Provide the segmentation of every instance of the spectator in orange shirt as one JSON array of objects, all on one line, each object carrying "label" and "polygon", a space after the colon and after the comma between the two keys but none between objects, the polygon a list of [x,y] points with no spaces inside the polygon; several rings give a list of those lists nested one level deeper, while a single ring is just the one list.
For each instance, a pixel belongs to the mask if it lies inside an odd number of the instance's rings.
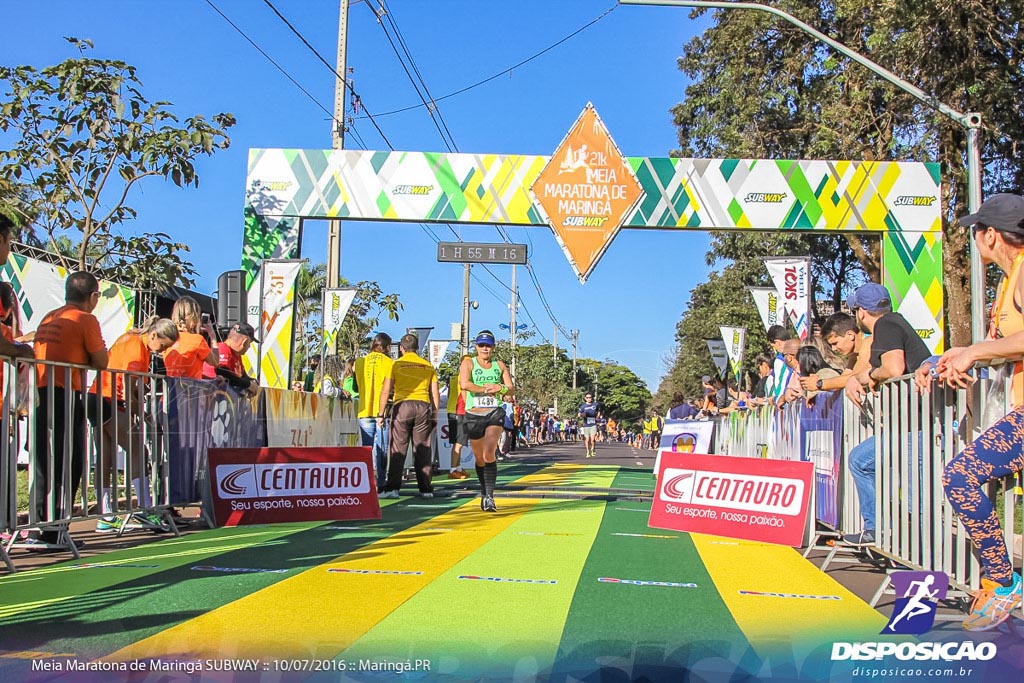
[{"label": "spectator in orange shirt", "polygon": [[[153,505],[150,493],[150,481],[144,460],[145,450],[138,424],[145,408],[144,378],[133,375],[104,372],[99,374],[90,394],[91,408],[89,417],[98,427],[100,448],[98,469],[101,481],[99,492],[100,512],[109,515],[114,512],[110,492],[111,476],[116,468],[116,453],[118,445],[129,454],[129,474],[137,496],[139,507],[149,509]],[[133,373],[150,373],[151,352],[162,353],[178,340],[179,332],[172,320],[152,316],[142,327],[125,332],[110,348],[107,370],[122,370]],[[149,512],[134,515],[134,521],[146,529],[168,530],[160,516]],[[119,518],[107,516],[98,521],[96,531],[101,532],[117,531],[122,523]],[[112,398],[112,386],[116,386],[116,417]]]},{"label": "spectator in orange shirt", "polygon": [[216,338],[213,327],[207,318],[204,322],[198,302],[191,297],[183,296],[176,301],[172,309],[171,320],[176,326],[179,333],[177,341],[163,355],[167,375],[171,377],[183,377],[195,379],[203,379],[203,362],[215,367],[219,364],[217,349],[211,349],[210,342]]},{"label": "spectator in orange shirt", "polygon": [[[38,385],[38,404],[36,410],[34,451],[32,457],[35,475],[34,482],[38,486],[35,513],[40,522],[65,518],[71,516],[84,466],[85,450],[85,414],[82,402],[83,370],[37,363]],[[99,281],[89,273],[80,271],[70,274],[65,283],[66,305],[47,314],[38,326],[35,337],[35,355],[37,360],[88,366],[98,370],[106,369],[108,356],[97,318],[91,314],[100,300]],[[31,537],[30,543],[58,543],[62,530],[59,526],[46,528],[40,535]],[[70,465],[71,491],[64,489],[65,462]],[[70,451],[65,451],[66,432],[70,428]],[[54,458],[54,470],[49,472],[49,458]],[[47,487],[53,494],[47,497]]]}]

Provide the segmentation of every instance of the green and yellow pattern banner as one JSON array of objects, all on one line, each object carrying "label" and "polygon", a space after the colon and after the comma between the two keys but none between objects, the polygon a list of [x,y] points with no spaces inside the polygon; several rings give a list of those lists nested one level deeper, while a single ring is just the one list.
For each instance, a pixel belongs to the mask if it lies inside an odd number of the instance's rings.
[{"label": "green and yellow pattern banner", "polygon": [[[940,166],[934,163],[821,160],[702,159],[626,157],[644,192],[624,222],[623,229],[786,230],[873,232],[886,235],[913,234],[904,238],[887,238],[884,281],[898,291],[899,311],[914,322],[934,350],[941,345],[942,309]],[[333,218],[418,222],[473,223],[547,227],[531,187],[549,160],[548,156],[339,150],[250,149],[243,263],[251,283],[256,280],[261,258],[297,258],[302,218]]]}]

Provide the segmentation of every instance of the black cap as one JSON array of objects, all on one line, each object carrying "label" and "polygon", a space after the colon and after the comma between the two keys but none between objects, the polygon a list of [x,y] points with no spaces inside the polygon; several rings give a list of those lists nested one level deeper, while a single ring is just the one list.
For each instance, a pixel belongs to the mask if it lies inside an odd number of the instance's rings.
[{"label": "black cap", "polygon": [[255,334],[254,328],[250,325],[246,323],[236,323],[230,328],[230,332],[234,332],[248,337],[255,342],[260,343],[259,339]]},{"label": "black cap", "polygon": [[1024,198],[1019,195],[1007,193],[993,194],[984,202],[976,213],[961,217],[958,222],[965,227],[970,227],[980,223],[987,227],[992,227],[1002,231],[1024,235]]}]

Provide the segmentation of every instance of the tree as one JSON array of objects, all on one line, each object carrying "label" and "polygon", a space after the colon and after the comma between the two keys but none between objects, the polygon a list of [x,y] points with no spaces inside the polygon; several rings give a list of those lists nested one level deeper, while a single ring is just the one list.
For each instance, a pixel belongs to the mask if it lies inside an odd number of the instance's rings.
[{"label": "tree", "polygon": [[[182,126],[165,101],[149,102],[143,95],[135,67],[118,60],[98,60],[84,56],[92,41],[66,38],[82,55],[39,70],[30,66],[0,67],[0,79],[8,88],[0,102],[0,131],[13,134],[12,148],[0,152],[0,177],[18,188],[1,193],[0,199],[30,222],[29,239],[59,255],[68,269],[93,270],[97,275],[145,289],[157,285],[193,285],[194,267],[182,257],[190,248],[161,231],[133,235],[118,230],[138,215],[128,203],[129,195],[145,177],[162,177],[180,187],[199,185],[195,164],[199,157],[228,147],[230,141],[225,131],[236,123],[232,114],[214,114],[211,122],[199,115],[186,118]],[[74,257],[66,257],[57,249],[59,237],[66,237],[78,246]]]},{"label": "tree", "polygon": [[763,263],[764,256],[811,256],[812,289],[817,300],[824,298],[831,302],[833,310],[838,310],[842,301],[840,293],[863,281],[864,274],[853,251],[843,238],[831,235],[816,235],[803,232],[715,232],[711,233],[711,246],[705,257],[708,267],[723,266],[721,271],[712,271],[708,281],[694,288],[676,332],[676,352],[667,374],[662,380],[653,402],[659,412],[666,410],[677,392],[687,397],[700,396],[700,376],[718,374],[706,345],[707,339],[721,339],[719,325],[746,327],[745,366],[751,369],[754,356],[769,349],[762,322],[747,288],[753,286],[773,286]]},{"label": "tree", "polygon": [[323,291],[326,285],[326,264],[312,264],[305,260],[300,266],[296,282],[295,299],[295,367],[301,371],[309,357],[321,351],[322,335]]},{"label": "tree", "polygon": [[[399,312],[404,308],[397,293],[385,294],[379,284],[373,281],[361,281],[355,285],[357,291],[349,311],[338,335],[337,344],[337,353],[346,356],[357,356],[360,350],[369,348],[369,336],[379,325],[381,316],[386,314],[391,321],[399,321]],[[341,286],[350,286],[347,280],[341,278]]]},{"label": "tree", "polygon": [[[944,285],[951,344],[962,345],[970,339],[967,232],[952,220],[966,211],[965,133],[959,125],[824,46],[794,26],[758,11],[715,11],[712,27],[686,45],[678,67],[692,79],[684,100],[673,109],[682,155],[720,157],[833,158],[934,161],[941,163],[947,181],[941,198],[944,221]],[[980,112],[986,124],[983,153],[986,191],[1021,191],[1024,170],[1015,142],[1024,138],[1024,114],[1015,104],[1024,76],[1020,67],[1024,45],[1019,29],[1024,18],[1024,3],[987,3],[976,0],[936,0],[924,3],[901,0],[879,3],[866,0],[783,0],[773,3],[916,85],[928,94],[962,112]],[[880,261],[877,245],[850,235],[849,244],[869,276],[877,277]]]}]

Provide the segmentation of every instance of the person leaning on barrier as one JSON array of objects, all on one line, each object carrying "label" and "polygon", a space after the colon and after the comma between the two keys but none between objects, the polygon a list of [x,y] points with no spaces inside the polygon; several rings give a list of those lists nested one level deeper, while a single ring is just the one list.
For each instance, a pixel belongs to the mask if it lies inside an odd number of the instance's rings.
[{"label": "person leaning on barrier", "polygon": [[775,405],[780,408],[787,402],[792,402],[804,394],[800,382],[800,373],[797,354],[802,346],[800,339],[788,339],[782,344],[781,353],[788,372],[786,376],[786,385],[777,399]]},{"label": "person leaning on barrier", "polygon": [[1024,198],[1011,194],[996,194],[983,203],[978,212],[960,219],[960,224],[971,228],[979,256],[985,265],[994,264],[1004,273],[992,311],[988,338],[965,347],[951,347],[936,362],[926,361],[914,375],[918,389],[928,390],[933,377],[953,387],[965,388],[976,380],[971,371],[976,363],[990,363],[1006,360],[1013,361],[1011,391],[1013,409],[984,432],[945,466],[942,479],[946,496],[977,551],[984,575],[969,616],[963,622],[964,629],[978,631],[994,628],[1007,619],[1022,604],[1022,574],[1014,572],[999,519],[985,490],[987,482],[1024,470],[1024,371],[1019,360],[1024,353],[1024,280],[1020,273],[1024,260]]},{"label": "person leaning on barrier", "polygon": [[242,357],[249,349],[253,341],[259,342],[252,326],[246,323],[237,323],[231,326],[226,340],[217,344],[218,364],[214,366],[208,363],[203,366],[203,378],[212,379],[220,377],[227,381],[232,387],[254,393],[258,390],[258,386],[254,379],[248,376],[242,362]]},{"label": "person leaning on barrier", "polygon": [[[37,365],[38,397],[35,414],[35,441],[32,455],[35,486],[39,486],[35,511],[40,521],[69,517],[74,510],[65,508],[66,497],[74,505],[84,466],[86,449],[85,414],[81,396],[85,371],[76,369],[69,372],[70,388],[66,384],[66,370],[61,366]],[[35,337],[35,357],[40,360],[89,366],[100,371],[107,367],[108,355],[97,318],[92,313],[100,299],[99,281],[89,273],[80,271],[70,274],[65,282],[66,305],[46,314],[38,326]],[[50,528],[29,537],[30,544],[58,543],[60,531]],[[48,515],[47,487],[52,490],[55,500],[52,517]],[[64,487],[65,464],[70,465],[71,491],[66,491]],[[65,451],[66,437],[70,429],[70,450]],[[49,470],[49,455],[54,459],[54,471]]]},{"label": "person leaning on barrier", "polygon": [[832,351],[844,359],[844,369],[835,377],[823,377],[816,373],[800,377],[801,387],[807,392],[814,391],[832,391],[844,389],[849,379],[858,373],[870,370],[871,337],[864,335],[854,316],[841,312],[831,315],[824,323],[820,336]]},{"label": "person leaning on barrier", "polygon": [[[140,422],[146,408],[144,386],[148,379],[121,373],[100,372],[88,396],[90,403],[89,417],[99,435],[99,493],[100,512],[106,515],[97,522],[96,531],[102,533],[119,531],[123,522],[114,513],[110,489],[112,476],[116,471],[116,450],[122,447],[128,454],[131,483],[135,490],[139,507],[148,511],[134,514],[130,522],[155,531],[168,531],[169,527],[159,515],[149,511],[153,504]],[[149,373],[152,353],[163,353],[179,340],[179,330],[171,320],[152,316],[139,328],[130,330],[119,337],[110,348],[107,370],[121,370],[132,373]],[[112,386],[116,386],[116,405],[113,398]]]},{"label": "person leaning on barrier", "polygon": [[183,377],[202,380],[204,362],[215,368],[219,364],[218,351],[211,346],[216,338],[215,332],[208,318],[204,320],[198,302],[191,297],[183,296],[176,301],[172,309],[171,318],[179,333],[177,340],[162,356],[168,377]]},{"label": "person leaning on barrier", "polygon": [[[848,297],[847,302],[862,330],[872,334],[869,368],[853,374],[848,378],[845,390],[846,395],[859,408],[868,392],[876,390],[880,383],[917,369],[931,354],[918,334],[900,314],[892,311],[890,294],[883,285],[867,282]],[[863,532],[843,536],[843,541],[852,545],[873,545],[875,540],[875,494],[876,448],[874,434],[850,450],[847,461],[856,485],[864,527]]]}]

